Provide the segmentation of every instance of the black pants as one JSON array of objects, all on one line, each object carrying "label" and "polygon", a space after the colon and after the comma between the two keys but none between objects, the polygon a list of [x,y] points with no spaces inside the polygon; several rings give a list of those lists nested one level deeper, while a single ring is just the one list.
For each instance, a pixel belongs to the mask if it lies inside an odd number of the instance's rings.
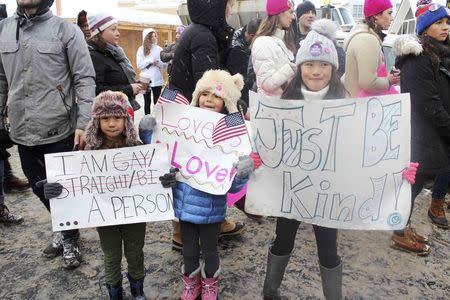
[{"label": "black pants", "polygon": [[153,103],[156,104],[161,92],[162,86],[157,86],[155,87],[151,87],[144,95],[144,111],[145,115],[150,114],[151,104],[151,95],[153,92]]},{"label": "black pants", "polygon": [[[337,229],[333,228],[329,228],[313,225],[316,241],[319,260],[321,265],[327,268],[333,268],[340,264],[340,258],[337,254]],[[279,217],[277,218],[276,231],[276,237],[271,249],[272,254],[282,256],[290,254],[294,247],[295,239],[298,228],[301,222],[296,220],[288,219]]]},{"label": "black pants", "polygon": [[181,221],[180,222],[181,237],[183,245],[183,257],[185,269],[185,275],[189,275],[199,267],[200,249],[205,263],[205,273],[208,278],[212,278],[219,267],[218,240],[220,228],[220,223],[206,224],[194,224],[189,222]]},{"label": "black pants", "polygon": [[[44,155],[50,153],[65,152],[72,151],[74,144],[74,136],[72,135],[56,143],[33,146],[29,146],[17,145],[23,171],[28,180],[31,187],[34,193],[46,207],[49,212],[50,208],[49,200],[45,199],[43,189],[35,187],[37,182],[46,178],[46,172]],[[62,232],[64,239],[79,238],[79,230],[68,230]]]}]

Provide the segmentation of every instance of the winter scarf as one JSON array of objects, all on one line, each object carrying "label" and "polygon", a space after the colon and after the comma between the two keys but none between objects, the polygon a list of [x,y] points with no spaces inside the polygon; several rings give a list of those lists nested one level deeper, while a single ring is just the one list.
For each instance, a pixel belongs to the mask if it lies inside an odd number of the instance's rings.
[{"label": "winter scarf", "polygon": [[135,80],[136,74],[129,60],[126,56],[124,51],[121,47],[112,45],[108,43],[106,43],[106,48],[105,50],[109,52],[118,63],[121,67],[127,77],[130,84],[135,83]]}]

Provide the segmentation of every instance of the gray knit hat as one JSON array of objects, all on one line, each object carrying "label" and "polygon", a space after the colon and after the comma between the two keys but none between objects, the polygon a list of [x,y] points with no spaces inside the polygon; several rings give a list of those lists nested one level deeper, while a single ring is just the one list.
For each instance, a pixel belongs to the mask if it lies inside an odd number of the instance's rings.
[{"label": "gray knit hat", "polygon": [[322,61],[330,63],[337,69],[339,66],[337,53],[334,41],[337,30],[337,25],[333,21],[326,19],[320,19],[312,22],[311,30],[306,37],[301,43],[299,51],[297,52],[296,61],[297,66],[307,61]]}]

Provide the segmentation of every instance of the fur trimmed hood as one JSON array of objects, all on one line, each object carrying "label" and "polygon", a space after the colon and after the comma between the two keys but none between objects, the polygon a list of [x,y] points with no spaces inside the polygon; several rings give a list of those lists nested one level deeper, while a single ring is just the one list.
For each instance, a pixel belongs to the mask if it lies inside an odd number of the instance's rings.
[{"label": "fur trimmed hood", "polygon": [[205,91],[209,91],[224,100],[225,107],[229,113],[238,112],[237,103],[241,96],[241,91],[244,85],[244,83],[242,75],[238,73],[234,75],[230,75],[227,71],[221,70],[209,70],[204,73],[202,77],[197,83],[192,98],[191,106],[198,107],[198,101],[201,93]]},{"label": "fur trimmed hood", "polygon": [[126,95],[121,92],[106,91],[99,94],[94,100],[91,113],[92,117],[85,129],[86,149],[91,149],[93,150],[101,148],[105,141],[105,137],[101,130],[99,121],[101,117],[110,116],[125,117],[125,131],[123,134],[125,146],[134,146],[140,144],[131,116],[128,112],[129,103]]},{"label": "fur trimmed hood", "polygon": [[401,35],[397,38],[396,38],[393,44],[392,50],[396,57],[400,56],[411,55],[417,56],[419,55],[423,52],[423,48],[419,41],[417,36],[415,35]]}]

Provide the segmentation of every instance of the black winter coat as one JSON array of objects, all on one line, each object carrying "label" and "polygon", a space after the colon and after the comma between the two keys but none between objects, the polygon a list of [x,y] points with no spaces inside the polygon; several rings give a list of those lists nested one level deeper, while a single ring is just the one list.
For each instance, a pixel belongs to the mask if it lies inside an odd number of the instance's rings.
[{"label": "black winter coat", "polygon": [[114,91],[118,91],[122,92],[128,96],[129,100],[134,99],[133,91],[132,87],[129,82],[126,75],[123,70],[119,64],[108,51],[100,49],[96,44],[89,43],[89,50],[96,74],[96,95],[100,94],[101,92],[109,90]]},{"label": "black winter coat", "polygon": [[419,162],[418,172],[427,176],[434,176],[439,173],[450,171],[450,162],[448,158],[450,142],[450,65],[440,64],[439,69],[433,66],[430,56],[422,51],[419,55],[405,53],[397,58],[396,65],[401,71],[401,79],[400,84],[402,93],[410,93],[411,101],[411,161],[415,162]]},{"label": "black winter coat", "polygon": [[227,1],[223,0],[187,0],[190,19],[193,23],[187,27],[181,36],[173,58],[169,88],[180,91],[190,102],[197,82],[202,76],[205,71],[212,69],[221,69],[225,67],[226,63],[226,59],[233,33],[233,29],[226,23],[225,12]]},{"label": "black winter coat", "polygon": [[[246,26],[244,26],[236,31],[233,37],[232,46],[228,54],[226,67],[232,76],[233,75],[239,73],[244,77],[244,86],[242,92],[242,98],[248,105],[249,101],[249,91],[252,87],[254,81],[250,80],[251,81],[247,80],[247,76],[248,66],[251,54],[250,44],[245,39]],[[254,79],[256,82],[256,75]]]}]

